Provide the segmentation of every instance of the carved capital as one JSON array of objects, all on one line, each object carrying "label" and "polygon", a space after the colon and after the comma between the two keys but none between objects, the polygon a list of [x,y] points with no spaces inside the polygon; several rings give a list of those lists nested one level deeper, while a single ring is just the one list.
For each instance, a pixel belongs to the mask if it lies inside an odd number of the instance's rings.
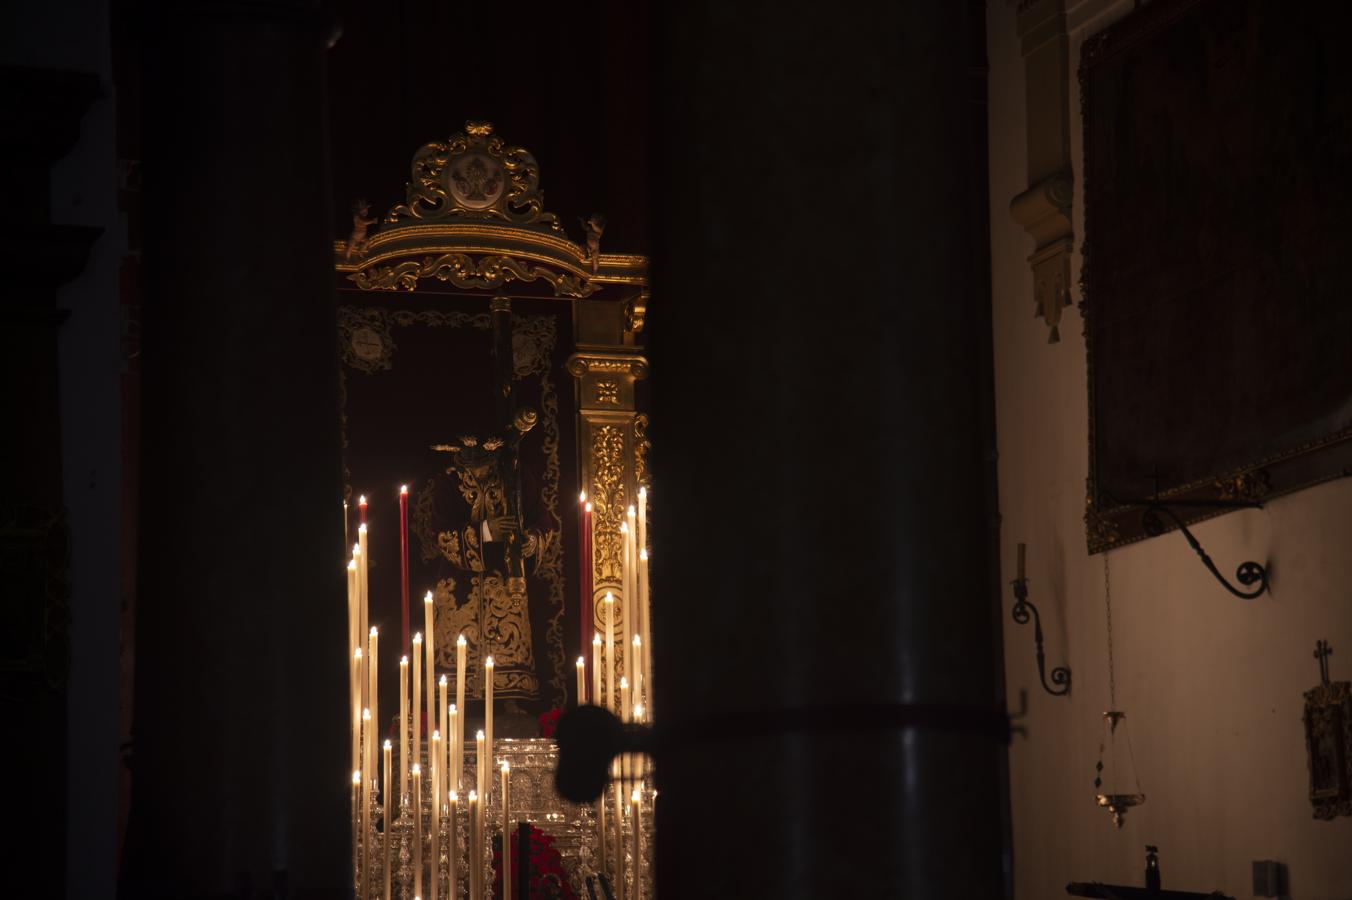
[{"label": "carved capital", "polygon": [[580,378],[589,373],[613,373],[626,374],[638,379],[645,378],[648,373],[648,363],[645,357],[634,355],[600,354],[576,353],[567,360],[567,370],[576,377]]},{"label": "carved capital", "polygon": [[1036,250],[1028,258],[1034,281],[1035,315],[1042,317],[1050,329],[1048,343],[1058,343],[1061,310],[1070,303],[1070,253],[1073,246],[1071,207],[1073,200],[1073,187],[1069,174],[1059,173],[1038,183],[1012,200],[1010,207],[1012,216],[1034,240]]}]

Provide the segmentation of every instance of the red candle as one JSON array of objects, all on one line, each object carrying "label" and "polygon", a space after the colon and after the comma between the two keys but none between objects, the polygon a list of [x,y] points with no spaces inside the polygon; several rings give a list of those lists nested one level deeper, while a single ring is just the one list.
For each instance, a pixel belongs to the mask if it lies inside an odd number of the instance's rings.
[{"label": "red candle", "polygon": [[367,524],[367,501],[365,495],[360,495],[358,500],[359,514],[359,524]]},{"label": "red candle", "polygon": [[407,484],[400,487],[399,499],[400,511],[400,532],[401,554],[400,568],[401,580],[401,616],[403,641],[406,646],[408,642],[409,628],[409,571],[407,513],[408,491]]}]

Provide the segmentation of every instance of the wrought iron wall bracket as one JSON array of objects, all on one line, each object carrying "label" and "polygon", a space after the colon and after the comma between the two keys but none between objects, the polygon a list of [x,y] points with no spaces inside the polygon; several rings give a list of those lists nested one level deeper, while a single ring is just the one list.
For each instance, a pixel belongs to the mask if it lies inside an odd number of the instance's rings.
[{"label": "wrought iron wall bracket", "polygon": [[1012,617],[1015,623],[1022,625],[1027,624],[1031,618],[1034,624],[1034,633],[1037,665],[1042,686],[1046,692],[1054,696],[1063,696],[1069,693],[1071,686],[1071,670],[1065,666],[1053,667],[1051,674],[1051,683],[1060,689],[1055,689],[1048,684],[1043,644],[1044,640],[1040,622],[1040,615],[1035,605],[1027,600],[1027,579],[1020,578],[1011,582],[1016,602],[1012,610]]},{"label": "wrought iron wall bracket", "polygon": [[[1215,578],[1234,596],[1244,599],[1254,599],[1262,595],[1268,588],[1268,576],[1265,567],[1254,561],[1246,561],[1240,564],[1236,571],[1236,578],[1242,586],[1258,585],[1256,589],[1246,592],[1235,587],[1222,575],[1210,557],[1178,515],[1166,506],[1152,501],[1142,514],[1142,526],[1146,533],[1153,537],[1163,534],[1166,529],[1160,515],[1167,516],[1183,534],[1192,548]],[[1224,508],[1256,508],[1262,505],[1252,502],[1213,502],[1205,505]]]}]

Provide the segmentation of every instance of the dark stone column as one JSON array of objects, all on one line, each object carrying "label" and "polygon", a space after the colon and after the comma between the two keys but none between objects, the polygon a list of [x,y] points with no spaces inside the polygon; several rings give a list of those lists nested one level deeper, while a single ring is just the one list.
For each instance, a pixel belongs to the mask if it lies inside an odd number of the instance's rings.
[{"label": "dark stone column", "polygon": [[147,5],[144,69],[144,411],[140,598],[137,606],[133,786],[122,894],[129,897],[350,897],[344,552],[341,526],[336,347],[326,130],[325,33],[317,3],[248,2]]},{"label": "dark stone column", "polygon": [[663,897],[866,897],[997,898],[1005,895],[1005,730],[999,654],[985,177],[983,3],[782,5],[769,12],[719,1],[656,7],[654,282],[654,608],[656,705],[667,740],[659,765],[658,880]]}]

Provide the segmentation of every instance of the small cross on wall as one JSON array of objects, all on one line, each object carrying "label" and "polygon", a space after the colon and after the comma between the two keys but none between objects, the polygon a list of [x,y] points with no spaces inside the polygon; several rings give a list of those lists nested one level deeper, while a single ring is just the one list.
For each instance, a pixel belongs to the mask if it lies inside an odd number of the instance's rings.
[{"label": "small cross on wall", "polygon": [[1330,681],[1329,677],[1327,657],[1333,653],[1332,649],[1328,642],[1323,640],[1318,640],[1313,656],[1319,661],[1321,680],[1322,685],[1329,685]]}]

